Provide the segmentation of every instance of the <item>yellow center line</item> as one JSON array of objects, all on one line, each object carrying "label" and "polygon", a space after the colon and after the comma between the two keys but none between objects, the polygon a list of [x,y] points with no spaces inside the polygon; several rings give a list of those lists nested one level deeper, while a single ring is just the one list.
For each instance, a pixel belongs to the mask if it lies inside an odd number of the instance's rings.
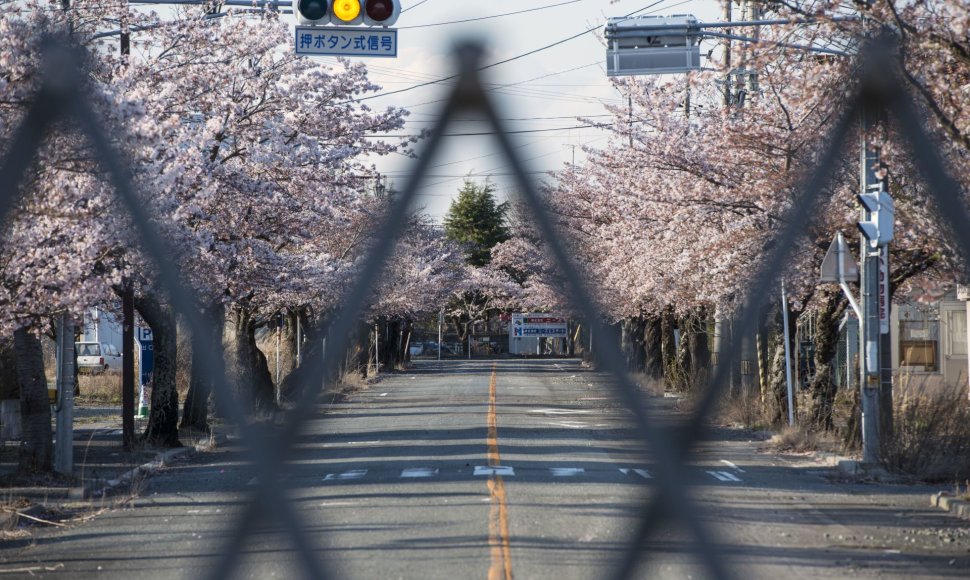
[{"label": "yellow center line", "polygon": [[[487,483],[491,500],[489,520],[489,543],[491,554],[491,564],[488,575],[488,580],[512,580],[512,573],[508,515],[507,498],[503,478],[499,475],[492,475]],[[497,368],[493,365],[489,388],[489,404],[487,418],[487,453],[489,465],[493,467],[501,466],[501,461],[498,444],[496,402]]]}]

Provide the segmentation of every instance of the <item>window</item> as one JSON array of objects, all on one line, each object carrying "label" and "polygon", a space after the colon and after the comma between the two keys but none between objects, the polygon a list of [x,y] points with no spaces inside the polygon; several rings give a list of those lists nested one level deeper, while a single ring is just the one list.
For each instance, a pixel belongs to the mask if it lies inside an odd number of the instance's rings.
[{"label": "window", "polygon": [[900,306],[899,344],[900,370],[906,370],[914,372],[939,372],[939,326],[938,305],[929,306],[905,305]]},{"label": "window", "polygon": [[967,314],[966,310],[952,310],[947,312],[947,341],[948,347],[947,354],[953,356],[967,356],[968,352],[967,333]]}]

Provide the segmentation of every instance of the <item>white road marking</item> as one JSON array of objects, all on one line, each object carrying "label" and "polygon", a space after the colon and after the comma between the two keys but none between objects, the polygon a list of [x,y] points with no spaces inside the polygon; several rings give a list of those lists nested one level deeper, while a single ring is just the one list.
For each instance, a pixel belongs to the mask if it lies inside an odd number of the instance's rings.
[{"label": "white road marking", "polygon": [[564,415],[583,414],[587,414],[592,411],[586,410],[555,409],[535,409],[527,412],[533,414],[556,415]]},{"label": "white road marking", "polygon": [[722,482],[741,482],[741,479],[729,472],[723,471],[707,471],[708,474]]},{"label": "white road marking", "polygon": [[640,476],[645,479],[652,479],[652,474],[648,471],[644,469],[636,469],[624,468],[620,468],[619,470],[623,475],[628,475],[632,472]]},{"label": "white road marking", "polygon": [[438,474],[439,470],[435,468],[407,468],[402,471],[400,477],[403,478],[424,478],[431,477]]},{"label": "white road marking", "polygon": [[515,475],[513,467],[499,466],[475,466],[474,475],[477,476],[489,476],[493,475],[504,476],[513,476]]},{"label": "white road marking", "polygon": [[584,468],[550,468],[550,471],[553,477],[571,477],[579,475],[585,472]]},{"label": "white road marking", "polygon": [[389,394],[387,393],[383,393],[378,396],[380,397],[385,397]]},{"label": "white road marking", "polygon": [[727,460],[721,460],[721,464],[722,463],[726,465],[740,473],[745,473],[745,470],[742,469],[735,464]]},{"label": "white road marking", "polygon": [[555,421],[550,423],[550,425],[566,428],[573,429],[582,429],[590,426],[580,421],[566,421]]},{"label": "white road marking", "polygon": [[350,480],[361,479],[367,474],[367,470],[351,470],[338,474],[327,474],[324,479],[324,481],[339,480]]}]

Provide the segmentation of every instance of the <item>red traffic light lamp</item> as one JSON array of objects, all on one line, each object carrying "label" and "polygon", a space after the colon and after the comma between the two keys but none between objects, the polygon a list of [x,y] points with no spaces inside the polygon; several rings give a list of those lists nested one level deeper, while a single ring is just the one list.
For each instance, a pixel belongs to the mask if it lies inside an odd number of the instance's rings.
[{"label": "red traffic light lamp", "polygon": [[381,26],[385,27],[393,25],[399,17],[401,10],[400,0],[365,0],[364,13],[364,23],[369,26]]}]

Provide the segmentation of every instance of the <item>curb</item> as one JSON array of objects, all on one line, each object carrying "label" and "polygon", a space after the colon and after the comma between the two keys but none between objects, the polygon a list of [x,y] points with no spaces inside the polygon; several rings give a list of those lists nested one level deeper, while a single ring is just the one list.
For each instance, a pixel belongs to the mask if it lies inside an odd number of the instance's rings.
[{"label": "curb", "polygon": [[970,502],[965,500],[952,497],[949,492],[940,492],[931,496],[930,501],[931,505],[942,509],[957,517],[970,520]]},{"label": "curb", "polygon": [[133,480],[137,477],[150,475],[158,471],[174,458],[199,452],[204,449],[225,444],[229,439],[224,435],[217,435],[211,441],[207,440],[194,446],[187,446],[168,450],[158,453],[154,459],[130,470],[114,479],[95,483],[82,487],[69,489],[68,494],[68,499],[88,499],[96,497],[104,497],[111,491]]}]

